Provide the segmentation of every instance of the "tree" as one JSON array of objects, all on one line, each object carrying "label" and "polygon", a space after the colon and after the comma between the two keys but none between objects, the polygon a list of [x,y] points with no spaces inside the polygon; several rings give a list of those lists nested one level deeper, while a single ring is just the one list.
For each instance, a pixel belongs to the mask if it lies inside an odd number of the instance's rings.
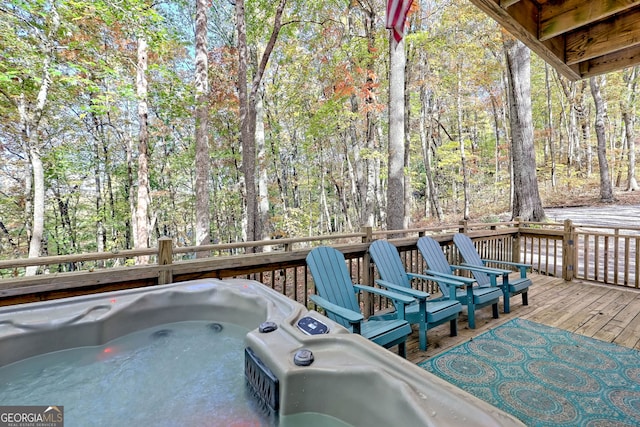
[{"label": "tree", "polygon": [[462,100],[462,58],[460,58],[457,68],[456,103],[456,110],[458,138],[462,176],[463,180],[463,217],[465,220],[469,219],[470,209],[470,199],[469,176],[465,146],[465,138],[463,132],[462,117],[463,113]]},{"label": "tree", "polygon": [[545,217],[539,193],[536,173],[535,152],[533,141],[533,129],[531,103],[530,78],[530,51],[523,43],[505,34],[504,43],[507,69],[510,119],[512,142],[512,154],[514,199],[512,211],[512,218],[519,218],[526,221],[541,221]]},{"label": "tree", "polygon": [[[43,19],[38,10],[1,10],[19,28],[18,33],[28,37],[35,45],[30,47],[37,58],[28,57],[35,62],[31,65],[36,69],[10,69],[5,72],[12,83],[10,88],[0,90],[8,102],[16,108],[19,114],[21,143],[29,164],[29,171],[25,180],[24,192],[25,200],[25,216],[32,218],[26,222],[29,241],[29,258],[39,257],[44,236],[45,181],[41,154],[42,146],[40,127],[53,79],[52,72],[55,66],[55,57],[58,32],[61,24],[56,2],[52,1],[48,6],[47,16]],[[25,275],[36,275],[37,266],[28,266]],[[39,59],[40,65],[36,65]]]},{"label": "tree", "polygon": [[404,228],[405,206],[404,172],[405,160],[405,118],[404,113],[405,107],[404,102],[405,84],[405,65],[406,61],[404,39],[397,43],[390,31],[390,73],[389,96],[389,133],[388,156],[388,177],[386,209],[387,213],[387,230],[400,230]]},{"label": "tree", "polygon": [[596,109],[595,126],[597,142],[597,152],[600,175],[600,198],[602,202],[611,203],[614,201],[613,192],[606,153],[605,117],[606,115],[606,103],[602,100],[601,88],[606,82],[606,77],[590,77],[589,82]]},{"label": "tree", "polygon": [[621,98],[620,105],[625,131],[625,138],[628,156],[627,191],[636,191],[640,190],[636,177],[636,154],[634,126],[636,121],[635,107],[636,91],[638,76],[640,67],[636,66],[624,73],[624,80],[627,86],[627,97]]},{"label": "tree", "polygon": [[287,0],[279,0],[275,14],[274,21],[269,40],[256,70],[250,82],[249,79],[249,63],[250,59],[247,38],[245,0],[236,0],[236,25],[238,36],[238,83],[240,130],[240,136],[242,148],[242,169],[244,177],[244,193],[246,222],[245,233],[247,241],[256,241],[262,239],[262,225],[259,220],[258,207],[258,199],[256,177],[256,106],[258,93],[266,67],[282,27],[282,16]]},{"label": "tree", "polygon": [[[208,133],[208,118],[209,112],[208,95],[209,89],[208,85],[207,16],[207,0],[196,0],[196,63],[195,76],[196,102],[195,113],[196,117],[195,124],[195,137],[196,151],[195,158],[196,180],[195,190],[196,196],[196,228],[195,232],[196,238],[196,245],[205,245],[210,243],[210,204],[209,200],[210,194],[210,163]],[[197,257],[207,257],[207,252],[198,252]]]},{"label": "tree", "polygon": [[[147,79],[148,57],[148,47],[146,35],[141,33],[138,37],[137,48],[136,87],[138,106],[138,120],[139,124],[138,143],[138,183],[135,214],[133,212],[134,224],[134,246],[137,248],[149,248],[149,206],[150,202],[149,189],[149,144],[148,121],[148,83]],[[148,257],[139,257],[139,262],[143,264],[148,262]]]}]

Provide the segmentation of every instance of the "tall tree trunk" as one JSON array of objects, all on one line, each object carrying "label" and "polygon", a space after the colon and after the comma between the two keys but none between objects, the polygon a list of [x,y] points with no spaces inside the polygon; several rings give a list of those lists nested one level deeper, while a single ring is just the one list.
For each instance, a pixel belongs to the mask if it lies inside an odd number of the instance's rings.
[{"label": "tall tree trunk", "polygon": [[458,77],[456,94],[457,120],[458,134],[460,155],[462,176],[463,180],[463,217],[465,220],[469,219],[470,209],[469,181],[467,163],[466,159],[465,144],[463,133],[462,120],[462,84],[461,80],[462,78],[461,65],[459,62],[457,77]]},{"label": "tall tree trunk", "polygon": [[[251,241],[261,240],[262,236],[262,227],[258,211],[258,198],[256,176],[256,99],[267,64],[276,42],[282,26],[282,16],[287,0],[280,0],[277,7],[271,34],[251,83],[249,85],[248,74],[249,55],[247,41],[245,13],[245,0],[236,0],[236,27],[238,35],[238,85],[240,124],[240,133],[242,148],[242,169],[244,177],[244,192],[246,223],[246,240]],[[255,251],[252,247],[249,251]]]},{"label": "tall tree trunk", "polygon": [[636,191],[640,190],[636,177],[636,150],[634,125],[636,121],[635,106],[635,98],[638,74],[640,67],[636,66],[625,73],[624,78],[627,84],[627,94],[625,100],[621,102],[621,106],[622,116],[625,128],[625,137],[627,148],[628,167],[626,191]]},{"label": "tall tree trunk", "polygon": [[494,152],[494,185],[498,186],[497,185],[499,181],[500,163],[499,159],[500,157],[500,114],[496,97],[492,93],[490,97],[491,102],[493,117],[494,133],[496,138]]},{"label": "tall tree trunk", "polygon": [[510,36],[505,36],[504,43],[507,66],[510,108],[510,117],[512,141],[512,154],[514,201],[512,213],[512,218],[520,218],[526,221],[541,221],[545,217],[539,193],[536,173],[535,152],[533,141],[533,131],[530,89],[530,51],[523,43],[514,39]]},{"label": "tall tree trunk", "polygon": [[[372,107],[376,105],[377,101],[376,86],[375,60],[373,52],[375,46],[376,22],[376,8],[371,4],[361,3],[365,17],[364,30],[368,45],[369,51],[369,55],[366,62],[365,103],[366,112],[365,119],[365,127],[366,131],[365,140],[365,148],[368,153],[376,152],[376,135],[375,131],[378,119],[377,114]],[[378,160],[367,155],[363,162],[364,172],[364,185],[365,191],[361,196],[363,201],[362,204],[364,208],[360,219],[361,225],[372,226],[375,224],[375,216],[374,211],[375,207],[376,181],[375,164]]]},{"label": "tall tree trunk", "polygon": [[404,167],[403,171],[404,179],[404,208],[403,229],[409,229],[411,226],[412,214],[414,203],[412,182],[410,173],[406,173],[404,172],[410,170],[411,152],[411,129],[410,125],[411,121],[410,95],[407,89],[407,80],[410,80],[410,76],[409,72],[405,72],[405,78],[403,91],[404,95],[404,105],[403,107],[405,112],[404,127]]},{"label": "tall tree trunk", "polygon": [[405,140],[404,99],[404,87],[406,58],[404,49],[405,44],[403,39],[398,44],[390,31],[389,35],[390,57],[389,102],[389,131],[388,154],[388,177],[386,207],[386,221],[388,230],[400,230],[404,228],[405,204],[404,182]]},{"label": "tall tree trunk", "polygon": [[236,16],[236,24],[238,36],[238,85],[239,107],[240,137],[242,156],[241,168],[243,173],[243,180],[244,222],[244,233],[246,241],[253,241],[255,236],[255,184],[254,180],[255,170],[255,136],[251,129],[250,108],[248,85],[248,63],[249,59],[246,32],[245,13],[245,0],[236,0],[235,6]]},{"label": "tall tree trunk", "polygon": [[[433,162],[432,147],[432,141],[434,136],[431,122],[435,122],[431,116],[434,110],[432,106],[433,99],[432,94],[427,93],[426,84],[422,84],[420,90],[421,109],[420,112],[420,135],[426,178],[426,203],[431,216],[436,216],[438,221],[442,221],[444,214],[439,199],[439,192],[432,167]],[[425,205],[425,217],[427,208]],[[424,77],[420,80],[424,81]]]},{"label": "tall tree trunk", "polygon": [[582,142],[586,135],[584,126],[588,121],[588,116],[587,107],[585,104],[585,85],[584,81],[578,82],[570,82],[558,74],[557,78],[560,83],[568,103],[568,113],[564,113],[568,116],[565,121],[567,129],[567,141],[566,154],[567,176],[571,176],[574,168],[579,171],[584,169],[584,150]]},{"label": "tall tree trunk", "polygon": [[609,203],[614,201],[612,185],[606,153],[606,140],[605,127],[606,105],[601,95],[601,85],[600,78],[603,86],[606,82],[605,77],[591,77],[589,81],[596,111],[595,126],[597,142],[597,152],[600,174],[600,198],[602,202]]},{"label": "tall tree trunk", "polygon": [[550,66],[545,63],[545,82],[547,101],[547,114],[546,118],[547,122],[547,136],[548,158],[551,164],[551,184],[552,188],[556,188],[556,154],[554,138],[553,116],[550,75]]},{"label": "tall tree trunk", "polygon": [[[268,222],[269,212],[268,181],[268,166],[266,158],[264,116],[264,108],[262,94],[259,92],[256,101],[256,133],[257,155],[258,181],[258,206],[259,224],[261,224],[261,234],[260,239],[269,239],[270,237]],[[268,250],[272,247],[268,246],[264,250]]]},{"label": "tall tree trunk", "polygon": [[[208,0],[196,0],[196,44],[195,75],[196,105],[195,141],[196,147],[195,163],[196,175],[195,189],[196,201],[196,228],[195,233],[196,245],[206,245],[211,243],[210,228],[210,163],[208,133],[208,96],[209,92],[208,79],[207,18]],[[196,252],[196,258],[202,258],[207,256],[208,252]]]},{"label": "tall tree trunk", "polygon": [[[33,216],[30,242],[29,247],[29,258],[36,258],[40,256],[44,234],[44,201],[45,195],[44,170],[37,143],[32,142],[29,152],[29,157],[31,164],[31,168],[33,175],[33,193],[32,198]],[[26,270],[26,275],[28,276],[37,274],[37,266],[29,266]]]},{"label": "tall tree trunk", "polygon": [[127,166],[127,175],[125,187],[130,214],[127,218],[125,226],[125,248],[130,249],[135,246],[135,230],[137,229],[136,222],[137,224],[135,211],[136,207],[135,187],[134,183],[135,179],[134,174],[134,142],[132,132],[127,132],[124,144]]},{"label": "tall tree trunk", "polygon": [[[31,212],[25,212],[31,216],[31,228],[27,227],[29,236],[29,258],[36,258],[40,256],[44,234],[44,217],[45,195],[44,170],[40,154],[39,126],[47,101],[52,80],[50,70],[54,57],[56,47],[53,40],[57,33],[60,26],[60,18],[57,12],[56,3],[52,1],[50,12],[47,21],[48,27],[46,32],[41,38],[43,45],[43,58],[41,82],[35,102],[27,99],[24,93],[20,95],[16,104],[20,118],[21,134],[22,141],[25,151],[30,162],[30,176],[24,183],[28,185],[25,189],[27,208],[31,207]],[[37,266],[28,266],[24,275],[31,276],[37,274]]]},{"label": "tall tree trunk", "polygon": [[[357,216],[357,219],[361,225],[364,224],[362,218],[366,218],[365,210],[366,188],[366,160],[361,157],[362,144],[358,133],[356,120],[351,119],[349,124],[348,133],[348,138],[344,139],[349,142],[350,146],[344,146],[344,153],[348,174],[350,181],[349,190],[352,197],[348,197],[344,194],[345,199],[350,200]],[[358,114],[359,108],[357,97],[354,93],[350,98],[350,112],[355,116]],[[346,209],[344,213],[348,218],[350,212]]]},{"label": "tall tree trunk", "polygon": [[[106,144],[105,137],[102,124],[96,114],[92,112],[88,115],[90,115],[92,130],[94,137],[94,156],[95,192],[96,196],[95,200],[96,236],[96,252],[105,252],[106,240],[105,218],[106,210],[105,200],[103,196],[105,192],[103,186],[101,175],[101,163],[107,175],[109,174],[106,159],[102,158],[104,152],[103,148]],[[90,96],[90,111],[93,111],[95,97],[92,93]],[[104,267],[104,260],[97,260],[95,264],[99,267]]]},{"label": "tall tree trunk", "polygon": [[255,113],[254,102],[249,98],[248,83],[248,66],[249,58],[246,33],[245,10],[245,0],[236,0],[236,17],[238,37],[238,54],[239,58],[238,69],[238,83],[240,123],[240,135],[242,146],[242,169],[244,177],[244,194],[246,221],[246,241],[256,241],[256,226],[257,216],[255,170],[256,155],[255,150]]},{"label": "tall tree trunk", "polygon": [[[148,146],[149,142],[148,127],[148,107],[147,103],[148,91],[148,84],[146,75],[148,64],[148,47],[146,37],[141,35],[138,40],[137,63],[137,77],[136,81],[138,104],[139,136],[138,137],[138,179],[136,217],[136,229],[134,235],[134,246],[137,248],[149,248],[149,161]],[[138,257],[138,263],[143,264],[147,264],[149,260],[148,256]]]}]

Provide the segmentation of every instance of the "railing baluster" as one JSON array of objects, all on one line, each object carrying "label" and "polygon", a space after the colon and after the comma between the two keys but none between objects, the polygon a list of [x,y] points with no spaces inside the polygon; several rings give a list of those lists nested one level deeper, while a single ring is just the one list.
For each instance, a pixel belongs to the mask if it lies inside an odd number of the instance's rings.
[{"label": "railing baluster", "polygon": [[609,283],[609,236],[605,236],[604,239],[605,246],[604,251],[605,249],[604,258],[604,283]]},{"label": "railing baluster", "polygon": [[635,284],[636,288],[640,288],[640,251],[638,251],[638,247],[640,243],[640,237],[636,237],[635,241],[636,243],[635,249],[634,251],[636,255],[635,264]]},{"label": "railing baluster", "polygon": [[591,236],[587,235],[584,235],[583,255],[583,259],[582,266],[583,264],[584,273],[583,277],[588,280],[590,276],[589,277],[590,269],[589,260],[590,244]]},{"label": "railing baluster", "polygon": [[[625,236],[624,239],[624,244],[625,248],[624,253],[624,257],[625,261],[630,259],[629,254],[630,239],[629,238]],[[623,263],[624,273],[624,284],[626,287],[629,283],[629,263],[625,263],[624,265]]]},{"label": "railing baluster", "polygon": [[619,267],[618,263],[619,257],[619,229],[615,229],[614,236],[614,284],[618,284],[619,283],[618,279],[619,275]]}]

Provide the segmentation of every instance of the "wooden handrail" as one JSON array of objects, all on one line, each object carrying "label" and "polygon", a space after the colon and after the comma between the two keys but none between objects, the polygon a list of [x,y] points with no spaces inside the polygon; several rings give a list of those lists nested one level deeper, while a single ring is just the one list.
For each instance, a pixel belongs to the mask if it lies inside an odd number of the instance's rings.
[{"label": "wooden handrail", "polygon": [[[11,277],[0,279],[0,304],[31,301],[115,289],[162,284],[207,277],[249,277],[258,279],[307,304],[307,294],[314,291],[306,270],[305,258],[310,248],[318,244],[330,244],[342,250],[358,275],[357,279],[362,283],[373,284],[375,269],[368,258],[367,247],[372,240],[400,234],[404,237],[391,239],[402,253],[412,253],[405,259],[413,264],[408,271],[419,272],[425,270],[416,248],[417,239],[424,235],[431,235],[444,246],[454,262],[458,255],[451,241],[453,233],[464,230],[475,240],[482,243],[480,247],[491,256],[506,260],[530,263],[538,273],[561,276],[567,280],[576,278],[639,287],[639,265],[640,228],[581,226],[568,221],[561,223],[546,223],[513,221],[506,223],[469,223],[398,231],[380,230],[364,227],[361,232],[241,243],[232,243],[190,247],[175,247],[171,238],[159,239],[157,248],[112,252],[54,256],[37,258],[0,261],[0,271],[5,269],[5,274],[20,273],[19,269],[32,265],[42,266],[71,263],[89,263],[95,261],[150,256],[154,263],[147,265],[129,265],[101,268],[90,266],[90,270],[50,273],[26,277]],[[184,254],[208,251],[217,255],[206,258],[183,259]],[[269,252],[247,253],[247,248],[271,245],[275,249]],[[375,305],[373,301],[363,301],[366,313],[372,313]],[[610,260],[605,266],[600,260],[601,255]],[[226,254],[237,249],[241,254]]]}]

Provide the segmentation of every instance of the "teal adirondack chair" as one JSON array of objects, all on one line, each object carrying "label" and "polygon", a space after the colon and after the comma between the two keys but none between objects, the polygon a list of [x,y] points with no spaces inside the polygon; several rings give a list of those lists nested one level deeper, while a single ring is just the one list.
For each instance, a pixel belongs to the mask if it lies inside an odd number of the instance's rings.
[{"label": "teal adirondack chair", "polygon": [[[344,255],[339,250],[325,246],[312,249],[305,259],[314,281],[318,295],[311,295],[310,298],[314,303],[323,308],[330,319],[350,330],[386,348],[398,345],[398,354],[406,359],[406,339],[412,331],[411,327],[405,318],[405,306],[415,302],[413,298],[397,293],[353,283],[346,265]],[[392,300],[397,309],[398,315],[393,319],[373,319],[365,321],[360,309],[356,295],[358,291],[375,293],[388,298]]]},{"label": "teal adirondack chair", "polygon": [[460,266],[450,265],[439,243],[430,237],[426,236],[418,239],[417,246],[428,267],[425,273],[431,275],[461,282],[465,285],[459,287],[467,289],[456,289],[455,293],[455,297],[463,305],[467,305],[468,319],[468,324],[470,329],[475,329],[475,311],[486,306],[491,305],[492,309],[493,318],[499,318],[498,307],[499,298],[502,294],[501,290],[497,287],[485,284],[483,285],[476,284],[476,279],[454,275],[453,272],[461,267]]},{"label": "teal adirondack chair", "polygon": [[[462,266],[469,269],[480,286],[487,285],[498,286],[502,289],[504,297],[504,313],[510,313],[510,297],[521,293],[523,305],[528,305],[528,290],[532,283],[531,279],[526,276],[527,269],[531,268],[531,265],[506,261],[482,259],[476,249],[472,241],[467,235],[459,233],[454,236],[453,240],[460,254],[464,260]],[[519,268],[520,278],[511,281],[508,276],[514,271],[510,270],[486,267],[487,263],[503,265]],[[498,281],[498,277],[501,277],[501,282]]]},{"label": "teal adirondack chair", "polygon": [[[405,308],[405,317],[410,324],[419,324],[419,340],[420,350],[425,351],[427,347],[427,331],[431,328],[449,321],[450,325],[450,336],[457,336],[457,318],[463,307],[455,298],[455,287],[461,283],[441,278],[406,272],[397,248],[389,242],[384,240],[376,240],[369,246],[369,252],[380,276],[376,283],[382,287],[394,291],[406,294],[415,298],[415,302]],[[411,288],[411,280],[417,278],[436,282],[442,291],[443,295],[452,295],[452,297],[444,297],[436,299],[427,299],[431,294]],[[453,287],[454,291],[449,292],[449,286]]]}]

